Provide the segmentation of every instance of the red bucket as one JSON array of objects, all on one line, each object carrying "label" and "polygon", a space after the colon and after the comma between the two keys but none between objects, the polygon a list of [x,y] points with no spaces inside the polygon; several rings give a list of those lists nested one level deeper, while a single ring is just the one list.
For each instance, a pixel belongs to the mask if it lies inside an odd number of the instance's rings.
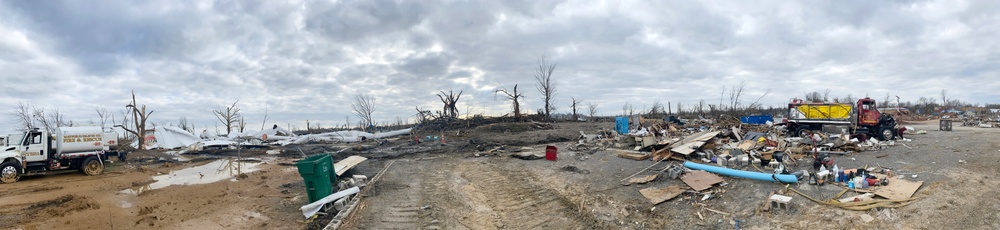
[{"label": "red bucket", "polygon": [[557,147],[549,145],[549,146],[546,147],[546,153],[545,158],[546,160],[555,161],[557,160]]}]

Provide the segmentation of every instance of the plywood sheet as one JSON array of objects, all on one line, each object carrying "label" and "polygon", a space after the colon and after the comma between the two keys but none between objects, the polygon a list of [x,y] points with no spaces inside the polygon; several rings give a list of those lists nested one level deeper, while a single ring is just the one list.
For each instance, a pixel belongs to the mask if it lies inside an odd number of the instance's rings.
[{"label": "plywood sheet", "polygon": [[641,189],[639,192],[645,197],[654,205],[661,203],[674,198],[678,196],[684,192],[684,189],[679,186],[675,185],[671,185],[671,186],[659,188],[651,188]]},{"label": "plywood sheet", "polygon": [[649,175],[642,177],[635,177],[630,179],[629,182],[630,183],[635,183],[642,184],[647,183],[656,179],[658,175],[654,174],[653,175]]},{"label": "plywood sheet", "polygon": [[620,152],[619,151],[618,156],[622,158],[634,160],[645,160],[649,158],[651,154],[634,153],[624,152]]},{"label": "plywood sheet", "polygon": [[681,177],[681,180],[689,186],[697,191],[701,191],[712,187],[713,185],[724,182],[722,178],[712,173],[706,172],[707,171],[698,170],[686,174]]},{"label": "plywood sheet", "polygon": [[919,181],[915,182],[902,179],[898,179],[891,176],[888,180],[888,185],[880,187],[874,192],[875,195],[893,200],[901,200],[910,198],[922,185],[924,181]]},{"label": "plywood sheet", "polygon": [[368,159],[367,158],[359,156],[350,156],[334,164],[334,167],[336,171],[336,176],[341,176],[343,173],[359,164],[364,161]]}]

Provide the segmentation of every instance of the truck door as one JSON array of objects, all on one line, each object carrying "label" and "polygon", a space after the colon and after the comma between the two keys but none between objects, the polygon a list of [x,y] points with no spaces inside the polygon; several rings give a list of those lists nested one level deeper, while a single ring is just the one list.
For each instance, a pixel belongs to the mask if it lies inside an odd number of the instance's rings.
[{"label": "truck door", "polygon": [[877,124],[879,119],[881,115],[877,109],[875,105],[875,100],[866,100],[862,99],[859,103],[858,108],[859,106],[859,124],[869,126]]},{"label": "truck door", "polygon": [[25,137],[22,141],[21,151],[25,156],[25,160],[28,162],[33,162],[44,161],[47,159],[46,154],[49,154],[45,145],[46,139],[42,132],[28,132]]}]

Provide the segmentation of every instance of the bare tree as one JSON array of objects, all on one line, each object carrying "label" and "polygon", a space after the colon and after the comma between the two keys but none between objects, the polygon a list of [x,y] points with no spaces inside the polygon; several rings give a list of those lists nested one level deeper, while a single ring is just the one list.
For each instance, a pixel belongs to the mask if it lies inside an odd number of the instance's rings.
[{"label": "bare tree", "polygon": [[513,91],[509,91],[501,85],[501,89],[497,89],[495,92],[495,95],[502,93],[504,94],[506,100],[512,101],[512,106],[515,119],[521,119],[520,104],[519,100],[524,97],[522,94],[517,91],[518,84],[514,84]]},{"label": "bare tree", "polygon": [[697,107],[697,111],[699,114],[700,115],[704,115],[704,108],[706,105],[705,100],[703,99],[701,99]]},{"label": "bare tree", "polygon": [[942,105],[947,106],[948,106],[947,94],[947,90],[946,89],[942,89],[940,94],[941,94],[942,101]]},{"label": "bare tree", "polygon": [[891,107],[891,100],[890,102],[891,95],[888,93],[887,93],[884,98],[883,101],[880,102],[880,106],[883,107]]},{"label": "bare tree", "polygon": [[238,122],[239,132],[241,133],[245,132],[246,125],[245,118],[241,116],[240,115],[239,124]]},{"label": "bare tree", "polygon": [[[752,103],[748,106],[748,108],[755,109],[759,109],[760,106],[761,108],[760,100],[764,97],[768,95],[771,91],[771,89],[768,89],[766,92],[759,97]],[[829,89],[827,93],[828,95],[829,93]],[[825,95],[824,97],[826,97]]]},{"label": "bare tree", "polygon": [[371,95],[358,94],[355,97],[354,103],[352,104],[353,110],[356,116],[360,119],[363,124],[364,128],[363,129],[374,125],[373,118],[372,114],[373,114],[376,108],[376,103],[375,105],[376,98]]},{"label": "bare tree", "polygon": [[819,92],[813,91],[815,92],[807,93],[805,95],[805,100],[809,102],[823,102],[822,96]]},{"label": "bare tree", "polygon": [[417,111],[417,114],[416,114],[418,122],[423,123],[427,122],[433,118],[433,115],[430,110],[422,110],[417,106],[415,106],[415,110]]},{"label": "bare tree", "polygon": [[855,103],[856,101],[855,97],[854,99],[852,95],[853,94],[849,94],[841,101],[844,103]]},{"label": "bare tree", "polygon": [[61,119],[62,115],[60,114],[58,109],[51,111],[47,117],[45,113],[45,108],[32,108],[31,113],[31,117],[35,119],[35,121],[42,125],[41,128],[45,128],[46,131],[53,132],[59,127],[59,123],[56,122]]},{"label": "bare tree", "polygon": [[102,128],[102,130],[106,128],[107,128],[107,120],[111,118],[113,114],[106,108],[104,106],[100,106],[95,109],[99,117],[100,121],[100,125]]},{"label": "bare tree", "polygon": [[628,102],[626,102],[623,106],[623,115],[626,116],[630,116],[634,114],[635,112],[635,110],[632,104]]},{"label": "bare tree", "polygon": [[134,130],[128,128],[122,125],[117,125],[124,130],[135,135],[138,145],[138,149],[144,149],[145,142],[146,122],[148,118],[153,112],[153,110],[146,111],[146,106],[142,105],[140,110],[135,98],[134,89],[132,92],[132,102],[125,107],[131,110],[132,115],[132,119],[136,125],[133,126]]},{"label": "bare tree", "polygon": [[[732,86],[732,88],[730,91],[730,105],[731,111],[734,111],[739,110],[740,102],[740,98],[744,90],[745,86],[745,82],[741,81],[739,85],[737,86]],[[678,111],[682,110],[681,109],[679,103],[678,106]]]},{"label": "bare tree", "polygon": [[579,101],[574,98],[576,97],[571,97],[572,101],[571,105],[572,111],[572,119],[575,121],[579,120],[579,116],[577,110],[577,105],[583,101],[581,100]]},{"label": "bare tree", "polygon": [[226,128],[226,135],[230,134],[233,130],[233,128],[237,126],[242,117],[241,113],[241,109],[237,106],[238,100],[237,100],[229,106],[224,106],[219,109],[213,110],[213,113],[216,117]]},{"label": "bare tree", "polygon": [[193,125],[189,122],[187,117],[181,117],[180,119],[179,117],[178,124],[179,128],[189,132],[194,133],[194,129]]},{"label": "bare tree", "polygon": [[534,75],[536,82],[536,88],[541,95],[544,102],[544,111],[547,118],[551,118],[551,111],[554,110],[553,97],[556,91],[556,84],[552,80],[552,75],[557,64],[549,64],[543,55],[539,61],[536,69]]},{"label": "bare tree", "polygon": [[823,101],[826,102],[830,101],[829,99],[829,95],[831,91],[830,89],[826,89],[824,93],[823,94]]},{"label": "bare tree", "polygon": [[654,115],[658,114],[665,113],[665,112],[664,108],[661,102],[657,100],[658,101],[654,101],[648,114],[650,115]]},{"label": "bare tree", "polygon": [[442,91],[437,95],[440,99],[444,105],[442,110],[445,117],[453,118],[457,118],[459,113],[457,107],[457,103],[461,96],[464,91],[460,91],[456,96],[451,89],[447,94]]},{"label": "bare tree", "polygon": [[35,127],[32,118],[32,111],[31,106],[27,103],[20,101],[15,106],[14,110],[11,114],[17,121],[20,127],[25,130],[30,130]]},{"label": "bare tree", "polygon": [[589,103],[587,104],[588,114],[590,119],[593,119],[598,110],[598,104],[596,103]]}]

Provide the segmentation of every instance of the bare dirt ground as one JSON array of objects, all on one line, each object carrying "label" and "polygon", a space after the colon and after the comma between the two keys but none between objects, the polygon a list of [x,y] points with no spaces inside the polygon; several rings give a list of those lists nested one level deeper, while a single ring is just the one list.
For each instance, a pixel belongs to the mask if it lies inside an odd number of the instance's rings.
[{"label": "bare dirt ground", "polygon": [[[556,123],[554,129],[536,129],[528,123],[498,124],[445,131],[447,146],[435,141],[413,144],[405,137],[380,144],[369,143],[353,146],[318,144],[287,148],[281,154],[269,155],[259,152],[248,154],[259,161],[246,162],[244,176],[213,164],[233,154],[187,155],[184,163],[161,151],[134,153],[128,163],[114,162],[102,176],[86,176],[76,172],[22,178],[18,183],[0,185],[0,229],[320,229],[327,223],[321,219],[307,221],[298,209],[307,202],[304,185],[293,163],[304,154],[335,152],[335,160],[354,154],[372,158],[355,168],[354,173],[373,176],[391,161],[396,161],[364,197],[353,215],[342,225],[343,229],[734,229],[806,229],[817,228],[844,229],[1000,229],[1000,195],[996,189],[1000,175],[1000,130],[955,126],[954,132],[937,131],[937,120],[908,124],[928,134],[905,136],[913,141],[898,141],[896,145],[883,150],[862,152],[835,158],[840,167],[886,166],[910,180],[924,181],[915,202],[902,208],[865,211],[849,211],[821,205],[794,194],[790,210],[758,211],[769,192],[783,189],[786,185],[723,176],[727,183],[709,200],[691,192],[654,206],[637,192],[643,188],[686,184],[655,170],[640,175],[657,174],[661,177],[648,184],[623,186],[619,181],[654,163],[650,161],[635,161],[616,157],[618,150],[572,151],[567,148],[582,131],[593,133],[602,128],[613,128],[613,123]],[[196,167],[215,166],[214,173],[234,177],[207,184],[175,185],[158,188],[156,178]],[[545,144],[559,147],[559,161],[515,159],[508,156],[514,150],[543,153]],[[817,186],[803,183],[789,186],[819,199],[828,199],[843,189],[833,185]],[[504,145],[507,152],[495,155],[483,154],[482,150]],[[864,213],[876,219],[866,223],[860,217]],[[653,169],[659,169],[677,162],[664,162]],[[421,138],[441,132],[419,133]],[[215,177],[210,174],[194,180]]]}]

